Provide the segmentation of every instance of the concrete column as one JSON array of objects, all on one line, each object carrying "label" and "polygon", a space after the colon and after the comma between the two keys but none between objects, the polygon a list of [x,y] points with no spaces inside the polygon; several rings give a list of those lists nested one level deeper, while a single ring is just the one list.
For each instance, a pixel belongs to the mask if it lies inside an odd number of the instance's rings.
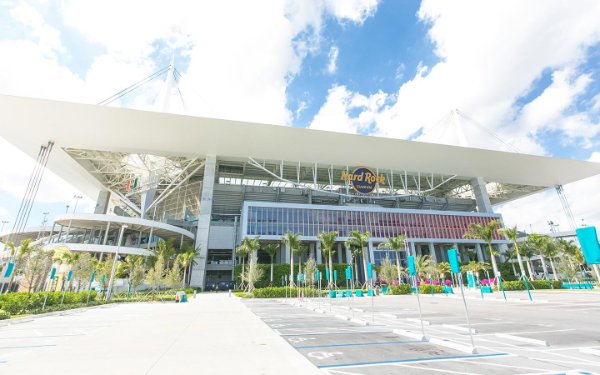
[{"label": "concrete column", "polygon": [[336,249],[337,255],[337,262],[338,264],[342,264],[342,243],[340,242],[338,242],[337,247],[337,251]]},{"label": "concrete column", "polygon": [[368,251],[369,257],[367,261],[373,263],[374,263],[374,248],[373,244],[371,240],[369,240],[368,245]]},{"label": "concrete column", "polygon": [[106,191],[103,190],[98,193],[98,196],[95,209],[94,208],[94,213],[97,214],[106,214],[108,209],[108,205],[110,200],[110,192]]},{"label": "concrete column", "polygon": [[477,258],[479,262],[484,262],[485,260],[481,247],[482,246],[478,243],[476,244]]},{"label": "concrete column", "polygon": [[433,243],[431,242],[428,243],[429,249],[429,253],[431,257],[431,259],[434,263],[438,263],[437,256],[435,251],[435,247]]},{"label": "concrete column", "polygon": [[284,263],[289,264],[290,264],[291,260],[291,256],[290,248],[289,244],[286,243],[284,249]]},{"label": "concrete column", "polygon": [[208,242],[212,209],[214,187],[216,167],[216,155],[207,155],[205,159],[204,175],[200,195],[200,210],[198,218],[198,227],[196,235],[196,240],[195,247],[200,252],[196,258],[197,265],[192,268],[190,283],[192,287],[205,287],[206,262],[208,253]]},{"label": "concrete column", "polygon": [[316,259],[317,264],[323,264],[322,254],[321,249],[321,245],[320,241],[318,241],[315,243]]},{"label": "concrete column", "polygon": [[470,183],[472,187],[476,200],[477,207],[479,212],[493,213],[493,211],[491,203],[486,188],[486,183],[481,176],[476,178],[472,179]]},{"label": "concrete column", "polygon": [[409,242],[410,249],[410,253],[408,255],[412,256],[416,254],[416,252],[415,243],[413,242]]}]

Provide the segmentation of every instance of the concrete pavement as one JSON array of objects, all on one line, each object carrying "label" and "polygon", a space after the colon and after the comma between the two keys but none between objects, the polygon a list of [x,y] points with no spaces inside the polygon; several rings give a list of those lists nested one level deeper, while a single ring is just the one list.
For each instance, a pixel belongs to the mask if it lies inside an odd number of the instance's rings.
[{"label": "concrete pavement", "polygon": [[107,305],[98,308],[66,312],[61,315],[48,316],[0,327],[0,373],[89,374],[155,374],[195,372],[205,374],[316,374],[321,372],[244,306],[240,300],[223,293],[205,293],[185,304],[165,303],[139,303]]}]

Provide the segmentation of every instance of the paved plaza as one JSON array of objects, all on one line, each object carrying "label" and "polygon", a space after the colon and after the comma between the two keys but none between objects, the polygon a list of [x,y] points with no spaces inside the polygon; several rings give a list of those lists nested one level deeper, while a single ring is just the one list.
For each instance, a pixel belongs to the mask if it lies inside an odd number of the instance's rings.
[{"label": "paved plaza", "polygon": [[115,304],[36,317],[0,322],[0,373],[91,374],[156,374],[173,373],[232,374],[397,374],[557,374],[600,373],[600,292],[534,292],[534,303],[530,303],[524,292],[510,292],[506,302],[498,292],[487,296],[468,294],[467,304],[470,314],[476,351],[472,353],[462,301],[458,296],[421,295],[424,333],[428,341],[421,341],[421,324],[415,296],[392,296],[334,299],[239,299],[224,293],[203,293],[186,304],[164,303],[147,303]]}]

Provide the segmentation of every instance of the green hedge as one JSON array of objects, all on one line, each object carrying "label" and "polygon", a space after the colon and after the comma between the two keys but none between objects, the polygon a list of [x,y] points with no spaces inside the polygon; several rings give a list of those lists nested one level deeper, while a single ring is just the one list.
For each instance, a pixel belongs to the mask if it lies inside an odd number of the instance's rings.
[{"label": "green hedge", "polygon": [[[0,309],[11,315],[19,315],[37,312],[42,308],[46,293],[42,292],[31,293],[28,298],[27,293],[21,292],[0,295]],[[86,292],[79,293],[73,292],[66,292],[63,305],[69,305],[86,304],[88,297],[88,293],[90,302],[94,301],[96,297],[96,291]],[[63,296],[63,292],[50,292],[47,299],[45,311],[52,306],[61,305],[61,301]]]},{"label": "green hedge", "polygon": [[410,294],[411,292],[411,286],[408,284],[401,284],[397,285],[393,285],[389,287],[390,294],[395,295],[401,295]]},{"label": "green hedge", "polygon": [[[281,286],[282,276],[290,276],[290,264],[273,264],[273,271],[274,275],[273,280],[273,285],[270,285],[270,264],[257,264],[258,268],[263,270],[263,275],[259,281],[255,283],[255,288],[263,288],[273,286]],[[346,264],[334,264],[333,267],[337,272],[338,275],[337,286],[344,289],[346,284],[345,275],[345,270],[347,266]],[[240,285],[240,276],[242,264],[235,265],[235,280],[238,286]],[[326,273],[324,264],[317,265],[317,269],[323,274],[322,279],[322,286],[326,286],[327,282],[325,278]],[[295,261],[294,266],[295,273],[298,273],[298,265]],[[362,272],[362,268],[358,268],[358,272]],[[303,269],[304,271],[304,264]]]},{"label": "green hedge", "polygon": [[443,293],[443,289],[441,285],[434,285],[424,284],[419,286],[419,293],[424,294],[431,294],[432,292],[432,287],[433,289],[433,293],[435,294],[439,293]]},{"label": "green hedge", "polygon": [[3,310],[0,310],[0,320],[2,320],[10,318],[10,314]]},{"label": "green hedge", "polygon": [[[553,280],[549,282],[545,280],[535,280],[533,281],[528,281],[529,287],[531,289],[552,289],[550,288],[558,289],[562,289],[562,281],[555,281]],[[521,281],[509,281],[503,282],[503,286],[506,291],[522,290],[526,290],[525,282]]]}]

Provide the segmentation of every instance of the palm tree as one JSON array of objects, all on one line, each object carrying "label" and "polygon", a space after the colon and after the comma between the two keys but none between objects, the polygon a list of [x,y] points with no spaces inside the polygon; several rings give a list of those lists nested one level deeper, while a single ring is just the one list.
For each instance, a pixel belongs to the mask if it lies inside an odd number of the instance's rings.
[{"label": "palm tree", "polygon": [[434,265],[435,269],[441,279],[445,279],[445,275],[451,273],[451,267],[449,263],[447,262],[440,262]]},{"label": "palm tree", "polygon": [[369,236],[369,232],[361,232],[357,230],[352,230],[348,239],[347,243],[359,249],[362,253],[364,274],[365,279],[365,283],[367,283],[369,279],[368,274],[367,265],[366,252],[365,248],[368,244]]},{"label": "palm tree", "polygon": [[498,276],[498,270],[493,249],[491,243],[492,240],[500,225],[498,221],[494,220],[490,220],[487,224],[479,224],[473,223],[469,224],[468,231],[464,235],[465,238],[479,239],[487,242],[495,278]]},{"label": "palm tree", "polygon": [[353,275],[354,283],[356,284],[358,279],[357,278],[357,270],[356,259],[359,254],[362,250],[358,247],[353,245],[351,241],[348,239],[344,244],[346,248],[350,249],[351,254],[352,258],[350,263],[351,263],[353,271]]},{"label": "palm tree", "polygon": [[517,275],[517,274],[515,266],[513,261],[517,259],[517,253],[516,249],[512,248],[514,249],[509,249],[504,252],[504,255],[506,259],[506,262],[508,262],[511,264],[513,271],[513,273],[516,277]]},{"label": "palm tree", "polygon": [[535,248],[538,252],[541,260],[544,274],[546,279],[548,278],[547,266],[545,260],[544,255],[545,257],[547,247],[548,247],[551,240],[549,236],[532,233],[529,236],[528,240]]},{"label": "palm tree", "polygon": [[[247,249],[247,253],[248,253],[250,257],[249,264],[250,267],[254,267],[256,266],[256,257],[255,253],[260,249],[260,239],[257,235],[256,237],[252,239],[248,237],[242,238],[242,246]],[[248,271],[248,276],[253,276],[253,277],[247,277],[248,283],[248,291],[254,290],[254,279],[253,268]]]},{"label": "palm tree", "polygon": [[532,265],[531,258],[536,255],[535,254],[535,250],[532,244],[528,241],[527,241],[523,243],[520,249],[522,256],[526,258],[526,262],[527,268],[529,275],[530,280],[534,280],[533,266]]},{"label": "palm tree", "polygon": [[[129,265],[129,286],[131,291],[135,294],[137,289],[141,284],[144,278],[145,274],[144,260],[144,256],[140,255],[128,255],[126,260]],[[186,255],[185,254],[180,255]]]},{"label": "palm tree", "polygon": [[270,257],[271,262],[270,271],[270,285],[274,284],[273,283],[273,270],[274,258],[277,252],[279,246],[277,244],[273,243],[269,243],[264,246],[264,249]]},{"label": "palm tree", "polygon": [[198,263],[194,260],[198,254],[198,250],[190,246],[182,253],[178,255],[179,261],[184,270],[183,278],[184,286],[187,286],[188,282],[188,272],[191,267]]},{"label": "palm tree", "polygon": [[544,249],[544,256],[548,258],[550,261],[551,266],[553,273],[553,278],[558,281],[558,278],[554,262],[554,258],[558,256],[560,251],[555,241],[551,239],[550,239],[546,245]]},{"label": "palm tree", "polygon": [[516,253],[517,260],[519,264],[521,275],[525,275],[525,271],[523,265],[519,248],[517,241],[518,234],[517,225],[511,228],[498,228],[498,232],[504,235],[507,239],[513,243],[514,249]]},{"label": "palm tree", "polygon": [[300,234],[298,233],[293,234],[292,232],[288,231],[282,238],[282,242],[289,248],[290,252],[290,285],[293,286],[295,285],[294,278],[294,269],[293,265],[294,261],[294,255],[299,249],[301,244],[299,238]]},{"label": "palm tree", "polygon": [[332,259],[333,253],[335,252],[334,247],[335,243],[338,233],[334,231],[329,232],[321,232],[318,234],[318,238],[321,243],[321,250],[323,255],[326,259],[326,266],[328,266],[330,278],[329,277],[328,287],[333,290],[334,286],[333,270]]},{"label": "palm tree", "polygon": [[431,275],[435,270],[434,266],[431,259],[430,255],[417,255],[414,260],[416,269],[417,275],[419,279],[423,279],[426,274]]},{"label": "palm tree", "polygon": [[400,249],[405,248],[405,244],[406,236],[404,235],[399,235],[394,238],[387,238],[385,242],[378,245],[378,248],[386,248],[395,251],[396,257],[396,265],[398,276],[398,283],[401,279],[400,254]]},{"label": "palm tree", "polygon": [[567,258],[572,268],[576,269],[573,263],[578,264],[583,263],[583,256],[581,250],[575,243],[573,240],[568,241],[560,238],[557,242],[559,248]]},{"label": "palm tree", "polygon": [[242,262],[242,266],[240,276],[240,289],[244,289],[244,278],[243,276],[245,272],[245,259],[248,254],[249,254],[249,250],[245,243],[243,241],[236,249],[236,255],[241,258]]}]

